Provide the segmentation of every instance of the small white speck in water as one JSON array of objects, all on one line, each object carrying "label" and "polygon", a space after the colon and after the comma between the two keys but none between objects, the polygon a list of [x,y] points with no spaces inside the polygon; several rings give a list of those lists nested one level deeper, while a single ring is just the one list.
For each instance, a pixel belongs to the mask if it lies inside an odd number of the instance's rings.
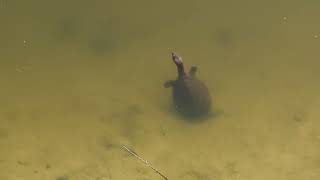
[{"label": "small white speck in water", "polygon": [[287,22],[288,18],[285,16],[282,18],[285,23]]},{"label": "small white speck in water", "polygon": [[313,36],[315,38],[313,39],[318,39],[319,38],[319,34],[318,36],[317,34]]}]

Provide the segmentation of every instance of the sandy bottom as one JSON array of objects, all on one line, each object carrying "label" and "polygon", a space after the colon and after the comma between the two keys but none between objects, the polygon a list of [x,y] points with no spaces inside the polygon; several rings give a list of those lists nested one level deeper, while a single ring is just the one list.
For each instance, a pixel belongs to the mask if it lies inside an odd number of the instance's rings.
[{"label": "sandy bottom", "polygon": [[[243,12],[242,3],[231,7],[226,4],[215,5],[216,11],[207,2],[203,4],[186,3],[181,13],[176,14],[176,9],[181,7],[181,3],[174,3],[169,7],[164,4],[146,4],[143,12],[126,8],[120,3],[113,2],[108,12],[103,4],[87,11],[78,7],[71,14],[64,8],[59,15],[49,9],[52,4],[38,4],[49,11],[32,11],[30,4],[7,3],[0,20],[11,19],[1,33],[0,100],[0,180],[120,180],[125,179],[136,180],[163,179],[159,175],[125,150],[123,145],[131,149],[170,179],[185,180],[320,180],[320,128],[319,39],[315,33],[320,26],[316,24],[314,5],[305,5],[303,10],[291,1],[275,9],[268,3],[264,12],[259,4],[253,4],[256,8]],[[171,92],[162,86],[165,81],[176,77],[175,68],[170,59],[171,50],[177,51],[184,59],[187,69],[194,63],[199,67],[198,77],[206,83],[213,97],[213,110],[220,115],[199,122],[188,122],[171,109]],[[104,19],[110,10],[115,20],[106,25]],[[167,14],[157,8],[168,8]],[[226,9],[236,14],[225,14]]]}]

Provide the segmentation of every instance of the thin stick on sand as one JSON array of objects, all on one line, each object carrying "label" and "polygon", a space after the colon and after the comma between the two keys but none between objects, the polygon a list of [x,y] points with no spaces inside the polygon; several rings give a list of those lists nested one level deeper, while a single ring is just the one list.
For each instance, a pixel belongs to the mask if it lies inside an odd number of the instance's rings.
[{"label": "thin stick on sand", "polygon": [[136,154],[138,153],[136,153],[127,147],[123,145],[121,146],[128,152],[139,160],[143,162],[146,166],[150,167],[153,171],[157,173],[161,176],[163,177],[163,179],[167,180],[169,179],[158,170],[151,165],[147,160],[145,160],[138,155]]}]

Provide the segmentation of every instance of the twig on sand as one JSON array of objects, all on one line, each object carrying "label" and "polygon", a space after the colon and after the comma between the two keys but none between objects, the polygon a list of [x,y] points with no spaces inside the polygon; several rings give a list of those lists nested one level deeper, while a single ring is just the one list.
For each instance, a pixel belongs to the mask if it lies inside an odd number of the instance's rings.
[{"label": "twig on sand", "polygon": [[124,149],[139,160],[143,162],[146,166],[150,167],[153,171],[159,174],[163,179],[168,180],[168,178],[164,175],[157,169],[152,166],[147,160],[145,160],[142,158],[136,153],[134,151],[123,145],[122,146],[123,150]]}]

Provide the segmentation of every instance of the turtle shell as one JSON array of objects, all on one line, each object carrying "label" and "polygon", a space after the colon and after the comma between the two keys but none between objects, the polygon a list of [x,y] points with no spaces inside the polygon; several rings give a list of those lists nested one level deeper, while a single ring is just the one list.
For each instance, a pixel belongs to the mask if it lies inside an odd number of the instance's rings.
[{"label": "turtle shell", "polygon": [[173,86],[172,87],[173,102],[175,107],[177,111],[185,115],[190,116],[201,116],[207,114],[208,114],[209,111],[211,106],[211,98],[209,92],[207,88],[203,82],[193,77],[189,76],[185,76],[184,78],[176,80]]}]

